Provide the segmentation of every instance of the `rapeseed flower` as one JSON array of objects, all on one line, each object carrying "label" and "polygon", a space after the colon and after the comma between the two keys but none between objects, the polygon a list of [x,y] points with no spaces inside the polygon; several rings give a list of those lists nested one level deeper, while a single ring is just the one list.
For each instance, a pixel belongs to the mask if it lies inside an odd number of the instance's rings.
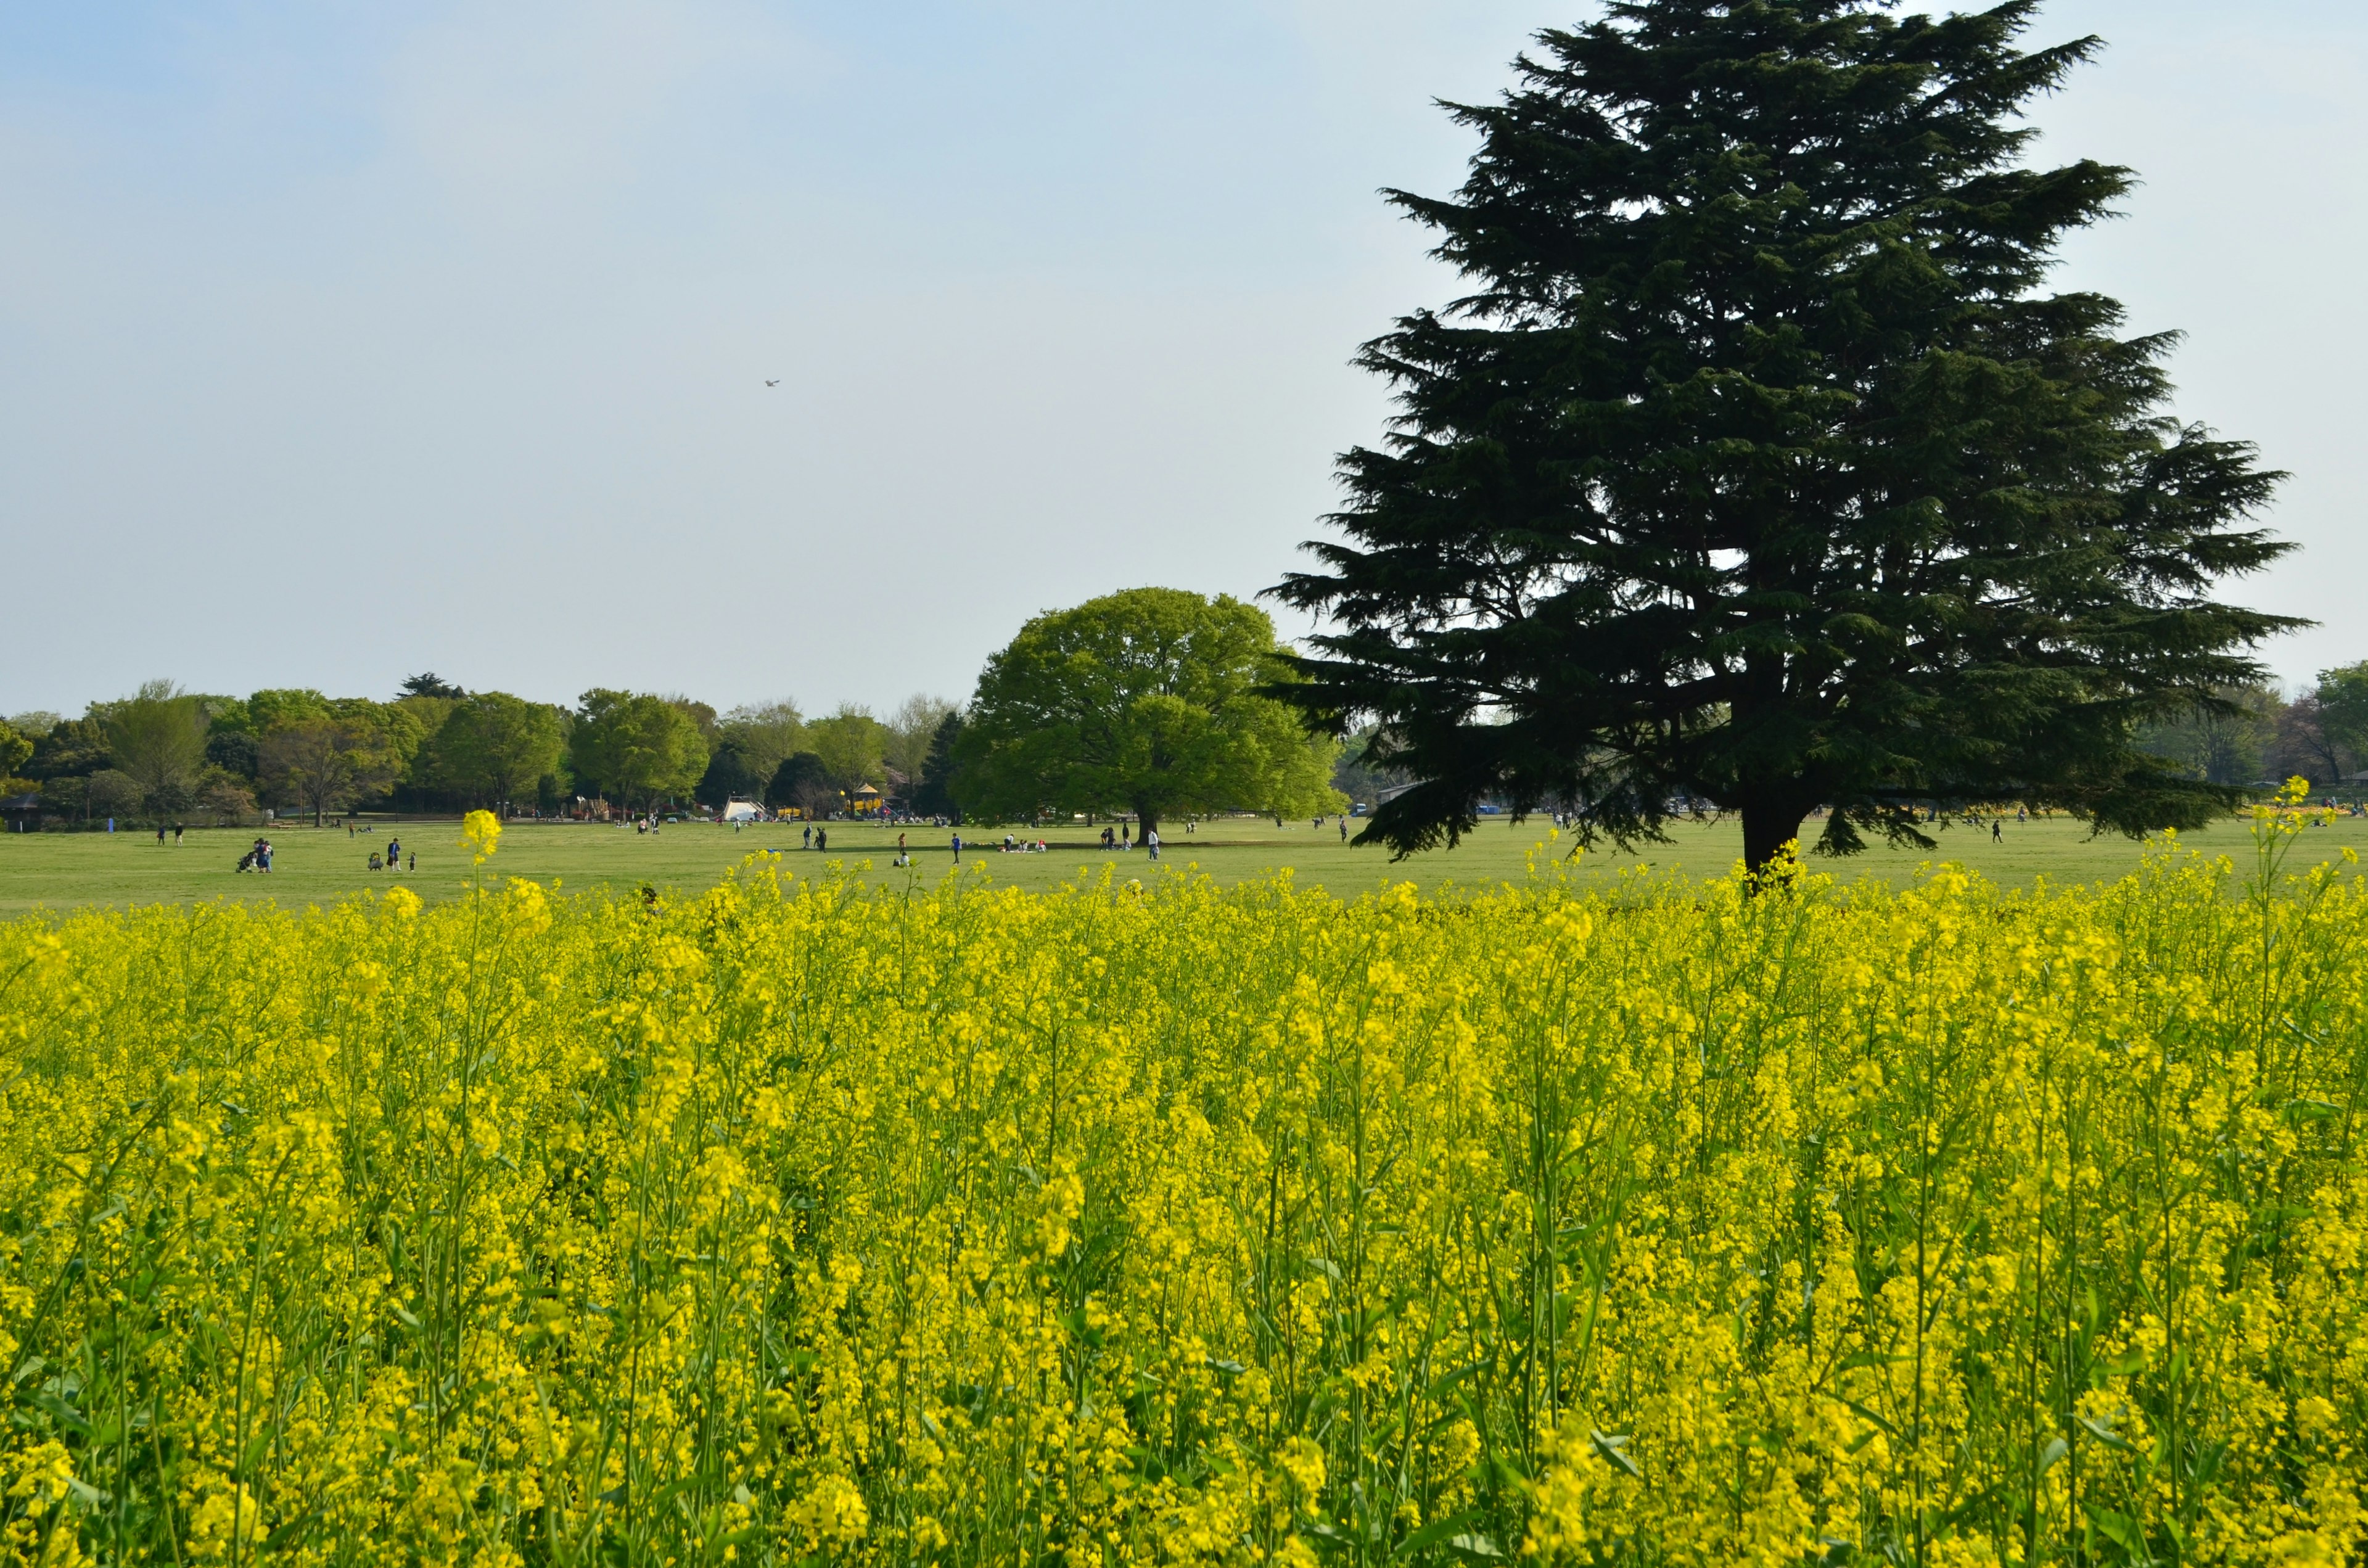
[{"label": "rapeseed flower", "polygon": [[2356,1138],[2368,1050],[2368,890],[2349,871],[2283,872],[2300,798],[2265,814],[2249,870],[2168,849],[2117,886],[2010,897],[1952,869],[1898,894],[1791,870],[1774,888],[1633,881],[1597,896],[1543,852],[1527,884],[1452,899],[1400,887],[1351,904],[1278,881],[1225,891],[1176,872],[1031,896],[957,881],[932,894],[791,879],[767,856],[704,895],[649,905],[494,877],[498,822],[471,816],[476,896],[429,909],[404,891],[303,914],[225,906],[85,913],[0,924],[0,1556],[30,1562],[1105,1563],[2353,1562],[2364,1549],[2368,1172]]}]

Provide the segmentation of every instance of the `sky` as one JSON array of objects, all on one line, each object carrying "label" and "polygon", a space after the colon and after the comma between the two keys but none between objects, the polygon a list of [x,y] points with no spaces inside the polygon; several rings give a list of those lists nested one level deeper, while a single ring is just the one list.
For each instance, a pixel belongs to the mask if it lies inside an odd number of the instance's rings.
[{"label": "sky", "polygon": [[[0,13],[0,560],[10,634],[0,709],[74,711],[160,676],[205,692],[291,686],[383,697],[414,672],[557,701],[598,685],[685,693],[722,707],[789,697],[809,710],[968,692],[981,662],[1031,614],[1144,583],[1252,596],[1292,568],[1335,501],[1334,455],[1381,432],[1386,394],[1349,363],[1358,343],[1456,289],[1376,188],[1451,189],[1472,146],[1432,101],[1493,96],[1528,34],[1587,15],[1586,0],[899,1],[509,0],[505,5],[17,0]],[[2303,549],[2227,597],[2322,623],[2263,651],[2286,681],[2366,657],[2362,349],[2368,315],[2356,269],[2368,233],[2368,8],[2351,0],[2055,0],[2033,40],[2101,34],[2111,47],[2036,113],[2043,158],[2100,157],[2141,174],[2121,218],[2067,247],[2061,280],[2120,296],[2136,331],[2180,330],[2178,414],[2246,440],[2291,476],[2267,522]]]}]

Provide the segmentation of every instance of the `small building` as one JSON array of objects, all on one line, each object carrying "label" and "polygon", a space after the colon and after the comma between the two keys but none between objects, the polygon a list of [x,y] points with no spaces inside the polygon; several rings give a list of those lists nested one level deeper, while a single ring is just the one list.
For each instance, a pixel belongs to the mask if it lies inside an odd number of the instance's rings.
[{"label": "small building", "polygon": [[0,824],[6,832],[25,833],[38,830],[40,813],[40,797],[37,792],[0,797]]},{"label": "small building", "polygon": [[720,819],[725,823],[764,820],[765,812],[760,803],[740,800],[728,800],[720,813]]},{"label": "small building", "polygon": [[850,812],[858,816],[880,815],[885,809],[885,801],[880,791],[869,783],[857,788],[848,797]]}]

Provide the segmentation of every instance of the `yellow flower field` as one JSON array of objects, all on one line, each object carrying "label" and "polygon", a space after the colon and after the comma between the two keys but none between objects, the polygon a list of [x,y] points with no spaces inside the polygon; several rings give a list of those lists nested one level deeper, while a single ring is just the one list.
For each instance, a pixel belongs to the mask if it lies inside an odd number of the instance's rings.
[{"label": "yellow flower field", "polygon": [[785,880],[769,856],[694,902],[609,901],[497,879],[491,819],[475,824],[482,894],[428,911],[404,892],[298,915],[215,905],[0,925],[0,1350],[10,1417],[0,1445],[5,1551],[20,1562],[510,1563],[2350,1562],[2364,1550],[2368,1132],[2368,892],[2348,869],[2278,876],[2287,819],[2269,813],[2256,867],[2170,854],[2101,892],[2006,898],[1946,869],[1900,895],[1806,879],[1753,898],[1732,882],[1574,892],[1546,865],[1526,887],[1452,903],[1150,881],[1036,895],[951,884],[924,897]]}]

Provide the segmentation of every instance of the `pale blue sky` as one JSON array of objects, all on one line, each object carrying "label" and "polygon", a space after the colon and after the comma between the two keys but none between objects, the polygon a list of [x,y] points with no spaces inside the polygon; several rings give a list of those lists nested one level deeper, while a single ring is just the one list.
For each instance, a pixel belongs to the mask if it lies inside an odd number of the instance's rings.
[{"label": "pale blue sky", "polygon": [[[413,670],[556,700],[597,684],[687,691],[720,705],[776,696],[890,705],[915,688],[965,696],[981,659],[1034,611],[1147,581],[1249,595],[1277,580],[1332,502],[1331,455],[1378,432],[1384,401],[1346,361],[1395,314],[1452,291],[1374,187],[1452,186],[1469,145],[1428,100],[1494,93],[1526,35],[1584,6],[1412,0],[836,4],[88,4],[17,0],[0,20],[0,534],[12,633],[0,710],[79,708],[159,674],[212,691],[291,684],[381,696]],[[2049,156],[2093,155],[2136,165],[2146,181],[2123,221],[2078,244],[2066,277],[2126,299],[2139,328],[2184,327],[2180,407],[2295,472],[2271,521],[2305,550],[2237,597],[2327,623],[2269,652],[2286,677],[2364,656],[2361,352],[2368,318],[2356,272],[2368,228],[2368,6],[2321,0],[2056,0],[2038,36],[2102,32],[2112,49],[2042,112]]]}]

